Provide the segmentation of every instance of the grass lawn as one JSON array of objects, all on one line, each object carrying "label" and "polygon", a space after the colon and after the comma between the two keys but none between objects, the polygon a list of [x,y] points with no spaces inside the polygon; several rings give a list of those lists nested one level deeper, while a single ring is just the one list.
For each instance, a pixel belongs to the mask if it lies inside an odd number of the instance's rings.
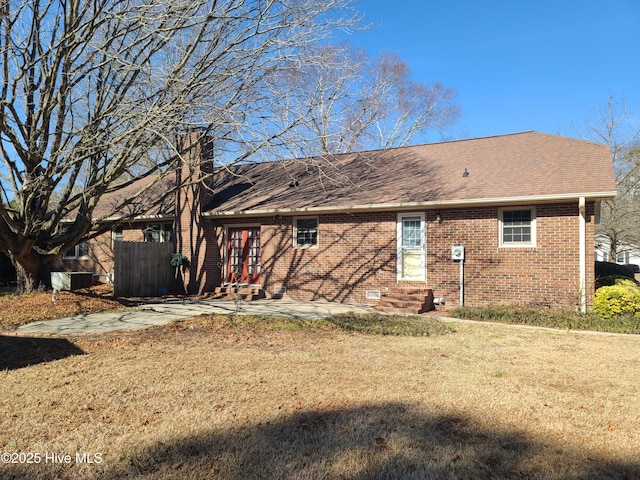
[{"label": "grass lawn", "polygon": [[[202,317],[141,332],[69,339],[38,339],[0,338],[6,344],[47,361],[18,363],[0,353],[0,451],[39,454],[40,464],[0,463],[0,478],[67,479],[173,478],[178,479],[378,479],[467,478],[526,479],[640,478],[640,337],[537,330],[490,324],[455,324],[455,330],[425,337],[376,335],[346,332],[333,323],[299,324],[214,317]],[[29,459],[16,454],[16,461]]]}]

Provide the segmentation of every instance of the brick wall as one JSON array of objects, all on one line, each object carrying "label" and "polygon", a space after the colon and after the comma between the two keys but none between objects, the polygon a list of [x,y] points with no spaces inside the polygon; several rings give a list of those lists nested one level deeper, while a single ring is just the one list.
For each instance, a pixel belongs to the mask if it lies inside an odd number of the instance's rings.
[{"label": "brick wall", "polygon": [[[229,226],[248,223],[261,225],[262,260],[262,284],[268,294],[272,294],[275,287],[284,286],[291,297],[316,300],[364,302],[366,289],[381,289],[395,284],[396,268],[396,248],[395,244],[396,214],[392,213],[372,214],[351,214],[323,215],[319,217],[318,247],[293,248],[293,217],[265,218],[224,222]],[[223,228],[217,227],[220,234]]]},{"label": "brick wall", "polygon": [[177,147],[182,152],[182,163],[181,168],[177,173],[177,184],[185,185],[176,193],[176,239],[177,251],[187,257],[189,267],[181,269],[183,292],[194,294],[210,290],[219,284],[219,272],[220,268],[218,250],[215,237],[216,233],[212,229],[212,224],[201,220],[201,206],[207,204],[210,198],[210,190],[203,185],[201,179],[213,171],[213,159],[212,143],[199,132],[190,132],[179,139]]},{"label": "brick wall", "polygon": [[[465,305],[483,305],[494,303],[548,304],[552,306],[576,306],[578,301],[579,267],[579,228],[578,203],[536,205],[536,248],[502,248],[498,246],[498,208],[474,208],[438,211],[441,221],[436,220],[436,211],[426,211],[427,278],[426,285],[434,290],[436,296],[445,295],[449,305],[457,305],[459,297],[459,264],[451,259],[451,245],[460,244],[466,247],[465,274]],[[293,217],[271,217],[224,221],[224,225],[260,224],[262,241],[262,283],[268,295],[278,286],[286,287],[288,296],[295,298],[370,303],[365,297],[366,290],[385,290],[398,286],[396,278],[396,212],[319,215],[318,248],[293,248]],[[221,269],[224,252],[223,237],[223,222],[209,222],[207,238],[214,238],[211,256],[217,261],[207,263],[216,270],[207,280],[208,288],[221,282]],[[593,202],[587,205],[586,257],[587,261],[587,298],[589,302],[593,291]]]},{"label": "brick wall", "polygon": [[[466,246],[465,273],[465,305],[485,305],[493,303],[511,303],[540,304],[554,306],[577,306],[579,298],[579,227],[578,206],[577,202],[570,204],[536,205],[536,248],[498,247],[498,208],[483,208],[441,212],[442,223],[437,223],[433,212],[427,213],[427,273],[428,283],[436,295],[444,295],[457,306],[459,299],[459,264],[450,260],[452,244],[460,244]],[[587,301],[590,302],[594,287],[594,266],[593,261],[594,229],[593,202],[587,205],[586,254]]]},{"label": "brick wall", "polygon": [[[396,278],[396,228],[397,214],[393,212],[320,215],[318,248],[293,248],[293,217],[267,217],[251,219],[200,220],[194,200],[199,193],[193,190],[187,197],[190,201],[181,204],[187,214],[181,216],[182,252],[190,259],[190,268],[184,271],[185,287],[192,293],[212,290],[223,282],[224,244],[224,226],[243,225],[261,225],[262,259],[262,284],[269,295],[278,287],[285,287],[289,296],[295,298],[367,303],[366,290],[385,290],[398,286]],[[466,247],[465,274],[465,302],[468,306],[495,303],[547,304],[553,306],[576,306],[578,301],[579,253],[579,228],[578,202],[536,205],[536,248],[511,248],[498,246],[498,207],[437,210],[441,220],[437,221],[436,210],[425,211],[426,239],[427,286],[433,289],[436,296],[446,296],[448,305],[457,305],[459,297],[459,264],[451,260],[451,245],[460,244]],[[68,271],[91,271],[99,274],[102,282],[113,269],[112,233],[105,233],[90,242],[90,257],[85,259],[59,259],[55,268]],[[587,300],[590,304],[594,285],[593,247],[594,241],[594,204],[588,202],[586,248]],[[123,239],[127,241],[143,241],[143,223],[123,225]]]}]

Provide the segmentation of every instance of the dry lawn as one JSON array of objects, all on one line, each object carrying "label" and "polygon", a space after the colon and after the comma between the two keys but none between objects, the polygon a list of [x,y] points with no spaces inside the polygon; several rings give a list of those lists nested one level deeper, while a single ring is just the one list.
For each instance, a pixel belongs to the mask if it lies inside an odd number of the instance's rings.
[{"label": "dry lawn", "polygon": [[[520,478],[535,479],[640,478],[640,337],[575,333],[485,324],[459,323],[454,334],[424,338],[353,335],[336,331],[268,330],[212,318],[197,319],[143,332],[68,340],[0,338],[5,342],[23,342],[12,350],[27,352],[25,361],[0,355],[0,452],[37,452],[40,464],[0,464],[0,478],[67,479],[171,478],[258,479],[439,479]],[[76,453],[88,460],[95,463],[79,463]]]},{"label": "dry lawn", "polygon": [[124,308],[124,302],[112,296],[112,287],[108,285],[99,285],[91,288],[77,290],[72,292],[62,291],[56,301],[52,301],[52,292],[42,292],[19,295],[8,295],[0,296],[0,331],[10,330],[31,322],[64,317],[73,315],[104,311],[116,311]]}]

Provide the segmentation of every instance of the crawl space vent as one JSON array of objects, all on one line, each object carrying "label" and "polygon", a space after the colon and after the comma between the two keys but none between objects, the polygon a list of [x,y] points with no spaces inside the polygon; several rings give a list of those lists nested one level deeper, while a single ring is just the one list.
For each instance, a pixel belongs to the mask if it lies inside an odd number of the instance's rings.
[{"label": "crawl space vent", "polygon": [[366,299],[371,300],[380,300],[381,296],[381,294],[380,290],[366,290]]}]

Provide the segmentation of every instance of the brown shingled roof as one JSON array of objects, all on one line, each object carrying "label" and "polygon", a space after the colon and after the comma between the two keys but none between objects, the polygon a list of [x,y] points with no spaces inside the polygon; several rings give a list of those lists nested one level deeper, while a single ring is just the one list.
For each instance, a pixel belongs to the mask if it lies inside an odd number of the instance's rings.
[{"label": "brown shingled roof", "polygon": [[499,203],[548,200],[584,196],[590,198],[611,198],[615,193],[616,188],[611,155],[607,146],[582,140],[532,131],[507,135],[339,155],[328,158],[280,161],[239,166],[217,180],[212,201],[206,207],[207,215],[246,214],[277,211],[285,213],[303,210],[338,210],[403,207],[421,205]]},{"label": "brown shingled roof", "polygon": [[172,217],[175,213],[175,195],[171,194],[167,195],[170,190],[176,186],[174,177],[160,179],[152,176],[137,180],[133,183],[101,197],[94,212],[94,218],[98,219],[131,218],[158,217]]}]

